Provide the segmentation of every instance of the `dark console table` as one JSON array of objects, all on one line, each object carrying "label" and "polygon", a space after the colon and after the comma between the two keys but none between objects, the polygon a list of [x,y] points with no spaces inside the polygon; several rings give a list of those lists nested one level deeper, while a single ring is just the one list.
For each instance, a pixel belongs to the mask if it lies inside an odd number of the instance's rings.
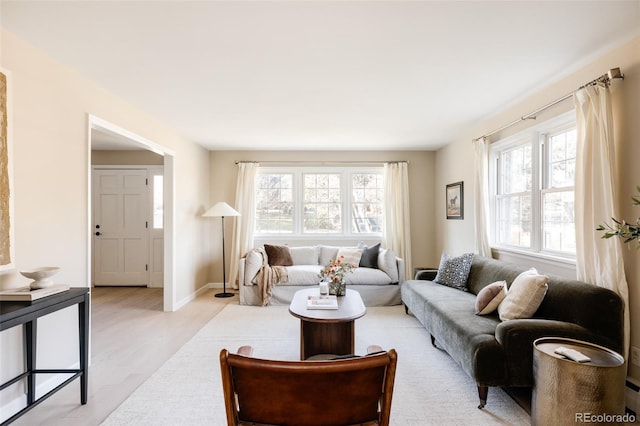
[{"label": "dark console table", "polygon": [[[17,382],[26,379],[27,389],[27,405],[2,423],[2,425],[9,424],[77,378],[80,378],[80,404],[86,404],[88,387],[89,322],[90,296],[88,288],[71,288],[70,290],[30,302],[0,302],[0,331],[20,325],[25,325],[24,349],[26,358],[26,371],[12,379],[0,385],[0,391]],[[79,369],[36,369],[37,318],[74,305],[78,305],[79,345]],[[52,390],[36,399],[35,394],[36,374],[57,374],[59,373],[72,374],[69,378]]]}]

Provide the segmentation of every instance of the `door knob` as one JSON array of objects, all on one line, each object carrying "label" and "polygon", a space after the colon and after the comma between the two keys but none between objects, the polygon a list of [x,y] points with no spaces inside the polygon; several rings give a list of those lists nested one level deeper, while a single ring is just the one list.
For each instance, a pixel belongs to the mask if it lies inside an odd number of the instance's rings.
[{"label": "door knob", "polygon": [[100,232],[96,232],[95,234],[96,236],[100,236],[102,234]]}]

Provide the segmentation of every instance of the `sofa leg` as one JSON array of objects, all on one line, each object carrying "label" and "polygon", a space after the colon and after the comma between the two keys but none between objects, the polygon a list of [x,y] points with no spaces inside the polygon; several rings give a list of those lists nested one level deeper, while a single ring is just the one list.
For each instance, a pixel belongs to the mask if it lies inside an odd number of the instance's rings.
[{"label": "sofa leg", "polygon": [[485,407],[487,398],[488,392],[488,387],[486,386],[478,386],[478,393],[480,401],[480,406],[479,404],[478,408],[481,409]]},{"label": "sofa leg", "polygon": [[405,314],[409,315],[407,314],[409,314],[409,309],[407,305],[406,304],[402,304],[404,305]]},{"label": "sofa leg", "polygon": [[434,348],[437,348],[436,341],[434,336],[430,334],[431,343]]}]

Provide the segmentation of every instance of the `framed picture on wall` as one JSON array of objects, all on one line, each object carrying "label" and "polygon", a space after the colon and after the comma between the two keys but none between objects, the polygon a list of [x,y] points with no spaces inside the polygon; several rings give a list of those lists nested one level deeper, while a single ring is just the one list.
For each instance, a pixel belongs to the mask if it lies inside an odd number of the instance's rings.
[{"label": "framed picture on wall", "polygon": [[464,219],[464,204],[463,181],[458,182],[446,185],[446,215],[447,219]]}]

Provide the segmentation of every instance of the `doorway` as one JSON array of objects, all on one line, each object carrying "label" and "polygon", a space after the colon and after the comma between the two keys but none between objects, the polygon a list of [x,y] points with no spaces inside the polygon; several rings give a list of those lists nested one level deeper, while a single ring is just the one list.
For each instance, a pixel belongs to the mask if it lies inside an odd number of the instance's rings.
[{"label": "doorway", "polygon": [[[158,268],[149,275],[153,277],[155,272],[156,282],[160,273],[163,284],[163,311],[174,311],[176,306],[175,293],[175,282],[174,226],[173,222],[174,200],[174,153],[170,150],[131,132],[97,117],[89,115],[88,120],[88,215],[89,219],[88,246],[88,282],[93,282],[94,244],[95,233],[100,231],[93,228],[97,225],[93,220],[93,209],[92,202],[95,192],[92,169],[92,150],[99,150],[139,151],[152,152],[162,157],[162,167],[156,167],[152,178],[154,182],[161,186],[162,202],[162,216],[153,215],[150,219],[151,225],[161,219],[163,225],[161,233],[150,231],[151,237],[147,245],[148,251],[155,260],[161,262],[163,268]],[[158,250],[157,237],[162,239],[161,250]],[[156,243],[152,242],[154,234],[156,238]],[[156,171],[160,168],[161,174]],[[155,176],[161,176],[160,180]]]},{"label": "doorway", "polygon": [[[93,196],[92,222],[93,230],[93,261],[92,282],[94,286],[140,286],[162,288],[164,279],[163,269],[164,259],[164,249],[163,167],[158,166],[136,165],[96,165],[104,156],[104,151],[93,151],[92,172]],[[129,158],[128,151],[107,151],[116,155],[106,156],[110,158],[116,157],[122,162],[135,161],[140,155]]]}]

